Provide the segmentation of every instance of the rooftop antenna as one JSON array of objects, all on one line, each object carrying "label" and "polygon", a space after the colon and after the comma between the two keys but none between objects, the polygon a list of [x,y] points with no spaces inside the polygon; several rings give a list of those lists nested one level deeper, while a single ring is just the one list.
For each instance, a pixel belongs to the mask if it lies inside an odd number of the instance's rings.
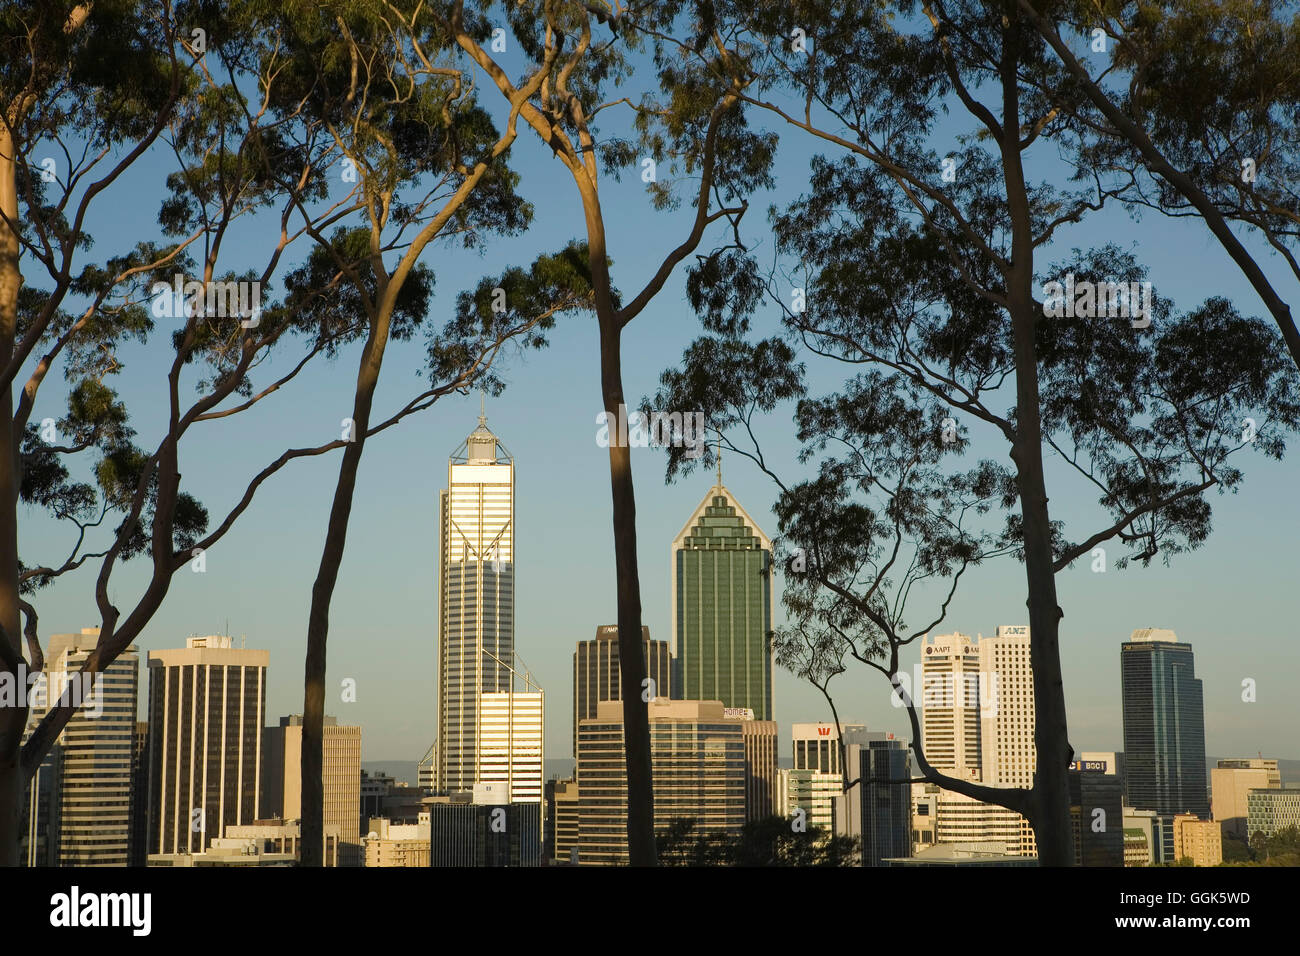
[{"label": "rooftop antenna", "polygon": [[479,424],[482,428],[486,426],[485,401],[485,390],[480,388],[480,395],[481,407],[479,419]]},{"label": "rooftop antenna", "polygon": [[722,461],[721,438],[720,429],[716,429],[717,441],[715,447],[715,452],[717,463],[717,485],[720,490],[722,487]]}]

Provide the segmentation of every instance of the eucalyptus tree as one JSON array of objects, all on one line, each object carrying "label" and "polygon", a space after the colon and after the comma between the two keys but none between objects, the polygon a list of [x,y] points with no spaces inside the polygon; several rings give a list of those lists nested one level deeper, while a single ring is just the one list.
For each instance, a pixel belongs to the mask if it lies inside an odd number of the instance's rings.
[{"label": "eucalyptus tree", "polygon": [[[362,426],[317,428],[253,473],[216,520],[182,485],[180,461],[218,421],[250,420],[313,362],[367,336],[365,314],[353,310],[376,252],[343,223],[368,208],[358,178],[340,174],[349,137],[338,132],[376,111],[400,112],[407,99],[399,88],[376,88],[371,97],[327,115],[304,92],[301,53],[311,39],[295,31],[294,11],[279,4],[182,4],[123,0],[93,4],[18,3],[0,10],[0,102],[0,350],[5,371],[0,432],[10,451],[0,461],[0,863],[16,863],[22,793],[81,701],[67,693],[29,728],[28,683],[44,666],[36,611],[46,584],[95,569],[93,591],[100,618],[98,643],[82,668],[87,677],[106,668],[136,639],[162,604],[176,572],[204,569],[208,554],[248,509],[262,485],[291,462],[343,449],[392,426],[447,391],[468,389],[492,365],[505,340],[536,333],[548,316],[481,315],[466,308],[429,334],[429,387],[390,414]],[[113,384],[136,341],[160,358],[157,388],[164,408],[158,435],[138,444],[130,411]],[[118,203],[142,204],[140,193],[124,191],[128,172],[158,187],[144,199],[157,201],[159,237],[131,240],[92,256],[91,225],[111,220]],[[424,317],[432,275],[408,265],[415,278],[396,297],[394,337],[408,337]],[[19,537],[18,508],[31,507],[69,527],[71,545],[55,560],[47,527]],[[116,568],[134,557],[148,561],[148,580],[123,609],[110,588]],[[462,209],[452,217],[462,238],[521,214]],[[485,206],[515,205],[508,176],[498,164],[479,178],[500,180]],[[471,109],[456,133],[472,148],[491,135]],[[392,217],[415,225],[428,211],[394,206]],[[275,377],[260,378],[272,355],[288,362]],[[67,378],[66,395],[51,395],[50,372]],[[137,385],[151,373],[150,361],[135,358]],[[20,642],[19,613],[25,618],[26,655]],[[387,170],[395,182],[416,169]],[[63,412],[41,406],[67,398]]]},{"label": "eucalyptus tree", "polygon": [[[797,279],[761,270],[752,254],[734,250],[703,260],[692,279],[693,302],[713,335],[688,351],[682,372],[667,372],[660,400],[699,401],[723,428],[749,423],[742,415],[801,394],[788,339],[747,345],[749,318],[766,298],[779,305],[787,337],[809,354],[859,369],[839,393],[800,403],[796,418],[807,456],[833,445],[816,479],[783,486],[777,508],[781,529],[806,552],[807,571],[786,592],[796,631],[782,638],[787,658],[822,688],[851,655],[885,672],[898,693],[898,650],[943,619],[951,589],[918,630],[903,617],[913,584],[926,579],[957,581],[968,566],[1009,549],[1024,560],[1034,689],[1036,775],[1030,789],[983,786],[941,774],[926,761],[913,709],[914,751],[925,780],[1021,812],[1034,827],[1043,863],[1066,866],[1073,861],[1067,768],[1073,752],[1068,741],[1055,574],[1113,540],[1125,547],[1115,567],[1200,546],[1209,534],[1209,489],[1235,489],[1243,475],[1228,456],[1249,449],[1277,458],[1298,420],[1294,376],[1276,335],[1220,298],[1181,314],[1153,290],[1141,262],[1112,245],[1047,260],[1068,230],[1116,199],[1117,186],[1097,180],[1073,187],[1069,164],[1030,181],[1030,152],[1084,142],[1080,90],[1015,4],[780,5],[760,2],[718,5],[738,54],[719,66],[735,76],[758,77],[739,98],[825,146],[829,154],[813,160],[810,193],[771,214],[780,268],[790,263]],[[1072,536],[1049,508],[1045,455],[1056,454],[1098,495],[1099,523]],[[1006,445],[1012,468],[983,463],[965,473],[940,471],[945,455],[962,450],[965,424]],[[1008,510],[1001,529],[975,520],[995,508]],[[951,108],[967,122],[956,133],[939,119]],[[776,368],[764,384],[746,371]],[[749,391],[727,395],[729,378]]]},{"label": "eucalyptus tree", "polygon": [[[1130,208],[1201,219],[1249,282],[1274,319],[1293,361],[1300,367],[1300,335],[1288,300],[1295,296],[1269,277],[1260,254],[1249,249],[1232,227],[1243,226],[1265,241],[1293,279],[1300,281],[1300,102],[1300,78],[1293,67],[1300,56],[1300,15],[1293,5],[1264,0],[1177,0],[1161,3],[1034,3],[1018,0],[1018,9],[1048,45],[1067,72],[1063,77],[1043,78],[1041,93],[1051,105],[1074,114],[1085,132],[1073,156],[1081,175],[1103,175]],[[1058,95],[1062,86],[1080,91],[1085,99]]]},{"label": "eucalyptus tree", "polygon": [[[775,136],[748,128],[740,94],[749,82],[717,67],[734,53],[719,41],[707,5],[670,2],[633,6],[553,0],[533,0],[468,8],[460,2],[436,6],[444,29],[486,75],[509,106],[511,122],[522,119],[571,176],[583,214],[592,298],[600,344],[599,390],[607,420],[618,421],[624,413],[622,331],[659,295],[676,268],[701,245],[712,223],[725,223],[735,230],[747,207],[746,194],[768,183]],[[626,300],[618,293],[610,269],[611,246],[620,239],[644,252],[639,224],[610,222],[601,204],[602,188],[628,168],[638,169],[658,209],[668,209],[678,202],[672,182],[660,180],[665,172],[699,179],[685,189],[695,210],[679,244],[651,254],[655,267],[648,282]],[[625,688],[646,688],[641,642],[641,602],[636,550],[635,498],[629,445],[609,441],[621,681]],[[628,834],[632,865],[656,864],[648,714],[644,692],[623,694],[623,721],[628,782]],[[526,77],[541,77],[541,84],[513,81],[501,57],[511,39],[527,63]],[[621,97],[611,88],[639,80],[646,93]],[[697,52],[701,63],[676,57],[677,37]],[[615,110],[627,110],[625,123],[609,121]]]}]

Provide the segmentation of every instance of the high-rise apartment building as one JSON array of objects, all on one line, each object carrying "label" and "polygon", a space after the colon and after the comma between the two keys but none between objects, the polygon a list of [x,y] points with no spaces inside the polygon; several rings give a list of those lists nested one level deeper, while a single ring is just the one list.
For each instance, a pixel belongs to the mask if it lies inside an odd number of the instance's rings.
[{"label": "high-rise apartment building", "polygon": [[[325,829],[337,828],[339,843],[337,858],[341,866],[362,866],[362,848],[359,824],[361,777],[361,726],[339,726],[336,717],[325,715],[322,731],[323,824]],[[264,728],[261,809],[261,818],[281,818],[287,821],[301,819],[301,767],[303,734],[302,715],[281,716],[278,726]]]},{"label": "high-rise apartment building", "polygon": [[775,621],[771,541],[723,485],[720,479],[700,504],[671,544],[672,582],[673,646],[682,683],[679,696],[692,700],[721,700],[725,707],[752,709],[757,720],[772,720],[773,652],[770,635]]},{"label": "high-rise apartment building", "polygon": [[71,701],[82,704],[69,720],[33,780],[27,815],[27,856],[28,864],[83,867],[126,866],[130,863],[134,757],[139,666],[138,650],[132,645],[100,674],[85,679],[78,673],[99,640],[99,628],[85,628],[78,634],[56,634],[49,637],[45,668],[33,690],[29,730],[68,692]]},{"label": "high-rise apartment building", "polygon": [[514,662],[515,555],[514,544],[514,460],[486,425],[486,416],[480,415],[479,424],[448,461],[448,488],[440,493],[439,567],[439,656],[437,726],[438,771],[435,789],[442,794],[470,790],[480,778],[482,759],[479,742],[482,695],[512,692],[512,666]]},{"label": "high-rise apartment building", "polygon": [[[1191,813],[1205,820],[1209,815],[1206,781],[1206,760],[1202,684],[1195,676],[1192,645],[1178,642],[1173,630],[1146,628],[1133,631],[1130,641],[1121,644],[1122,703],[1125,763],[1125,806],[1167,814]],[[1172,826],[1168,831],[1167,855],[1172,854]]]},{"label": "high-rise apartment building", "polygon": [[[671,700],[661,697],[647,704],[650,728],[655,827],[660,832],[679,820],[694,819],[696,832],[731,838],[738,836],[745,822],[745,753],[741,721],[726,718],[721,701]],[[615,701],[599,702],[596,718],[580,721],[577,771],[580,807],[579,832],[579,861],[583,864],[627,864],[627,780],[621,703]]]},{"label": "high-rise apartment building", "polygon": [[262,730],[265,720],[266,673],[269,661],[268,651],[236,648],[229,636],[189,637],[186,647],[148,653],[150,748],[149,854],[201,854],[211,840],[223,836],[226,826],[255,823],[260,786]]},{"label": "high-rise apartment building", "polygon": [[[574,752],[576,757],[577,729],[579,721],[596,717],[596,706],[600,701],[623,700],[617,625],[598,626],[594,640],[578,641],[573,658],[573,730]],[[638,688],[638,695],[671,698],[675,696],[673,684],[673,661],[669,642],[650,639],[648,627],[642,626],[642,645],[647,679],[653,681],[653,687]]]},{"label": "high-rise apartment building", "polygon": [[1247,840],[1248,794],[1251,789],[1280,789],[1282,785],[1277,759],[1245,758],[1241,759],[1221,759],[1211,771],[1212,814],[1214,821],[1220,824],[1224,836],[1243,841]]}]

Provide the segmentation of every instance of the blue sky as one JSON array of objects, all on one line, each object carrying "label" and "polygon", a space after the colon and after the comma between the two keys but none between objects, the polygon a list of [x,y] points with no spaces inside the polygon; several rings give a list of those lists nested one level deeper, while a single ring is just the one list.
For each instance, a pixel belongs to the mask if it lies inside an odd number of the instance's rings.
[{"label": "blue sky", "polygon": [[[1071,735],[1076,750],[1122,750],[1118,646],[1136,627],[1169,627],[1196,648],[1196,669],[1205,686],[1207,750],[1216,755],[1299,757],[1300,691],[1294,646],[1298,605],[1292,542],[1300,538],[1299,463],[1252,458],[1239,495],[1214,496],[1214,533],[1206,548],[1163,565],[1093,574],[1086,560],[1058,575],[1063,660]],[[547,757],[570,756],[572,647],[616,618],[607,453],[596,441],[600,395],[594,318],[562,319],[547,350],[509,358],[506,394],[488,402],[488,422],[517,460],[517,650],[547,692]],[[478,395],[448,399],[369,442],[362,464],[345,557],[330,616],[329,677],[339,721],[362,725],[365,760],[417,760],[432,741],[436,687],[436,506],[450,454],[476,424]],[[207,555],[206,573],[179,572],[164,605],[137,642],[143,651],[182,645],[186,635],[227,632],[270,651],[268,717],[301,711],[306,615],[339,462],[332,457],[293,463],[266,485],[233,531]],[[250,476],[286,449],[331,440],[350,411],[357,348],[316,367],[247,416],[203,424],[181,450],[184,483],[218,518],[239,498]],[[1148,216],[1136,224],[1115,209],[1063,235],[1054,252],[1110,241],[1135,248],[1159,291],[1185,310],[1211,295],[1227,295],[1246,313],[1265,314],[1261,304],[1201,222]],[[536,206],[535,226],[523,237],[492,241],[482,253],[432,246],[424,258],[438,276],[430,323],[442,324],[460,291],[479,277],[583,235],[581,211],[569,176],[525,128],[513,153],[523,195]],[[638,448],[634,453],[644,622],[654,638],[669,639],[669,543],[712,483],[711,471],[665,486],[662,452]],[[655,212],[636,174],[601,185],[615,279],[626,297],[639,288],[688,229],[691,211]],[[624,386],[630,401],[655,391],[661,369],[675,364],[700,328],[683,295],[682,269],[624,334]],[[88,224],[100,255],[157,233],[158,184],[168,159],[158,151],[115,187]],[[966,577],[943,629],[989,634],[1000,624],[1026,623],[1024,569],[1008,558]],[[153,448],[166,407],[167,330],[160,326],[151,345],[127,347],[119,386],[144,445]],[[907,723],[880,676],[861,667],[840,677],[834,687],[841,717],[906,735]],[[93,597],[95,569],[87,568],[37,595],[43,634],[71,631],[98,623]],[[806,190],[812,142],[782,128],[775,190],[752,199],[746,232],[761,238],[768,204],[784,204]],[[423,345],[418,340],[390,345],[376,407],[382,417],[422,389]],[[789,723],[830,717],[818,692],[779,670],[774,693],[784,755],[789,753]],[[723,479],[771,536],[773,485],[749,463],[732,458]],[[1052,516],[1094,528],[1093,496],[1049,460]],[[24,559],[58,560],[71,536],[33,512],[20,513]],[[762,423],[760,435],[769,458],[794,466],[791,409],[785,407]],[[260,219],[239,230],[232,269],[260,262],[276,237],[272,224]],[[113,599],[127,611],[142,589],[146,568],[132,562],[113,576]],[[61,382],[50,377],[33,419],[62,411]],[[1005,460],[1001,440],[972,425],[976,453]],[[344,677],[357,680],[357,701],[342,704],[336,691]],[[770,309],[760,316],[757,332],[771,335],[779,319]],[[1257,680],[1257,701],[1240,700],[1245,678]],[[837,369],[814,369],[814,381],[832,387]],[[263,382],[293,361],[288,352],[258,379]],[[1278,262],[1264,259],[1282,289],[1289,287]],[[965,128],[965,115],[955,116],[950,132]],[[1041,145],[1045,170],[1053,146]],[[27,262],[28,282],[40,280]]]}]

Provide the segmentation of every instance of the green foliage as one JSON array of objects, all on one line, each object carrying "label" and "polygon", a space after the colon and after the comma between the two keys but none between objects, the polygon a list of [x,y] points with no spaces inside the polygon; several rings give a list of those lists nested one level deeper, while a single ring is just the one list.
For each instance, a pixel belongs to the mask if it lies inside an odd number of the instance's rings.
[{"label": "green foliage", "polygon": [[747,823],[738,836],[728,837],[723,834],[697,831],[695,819],[678,819],[656,835],[660,864],[667,866],[840,867],[857,865],[858,842],[855,838],[832,835],[817,827],[811,827],[804,833],[793,832],[789,821],[778,816]]}]

